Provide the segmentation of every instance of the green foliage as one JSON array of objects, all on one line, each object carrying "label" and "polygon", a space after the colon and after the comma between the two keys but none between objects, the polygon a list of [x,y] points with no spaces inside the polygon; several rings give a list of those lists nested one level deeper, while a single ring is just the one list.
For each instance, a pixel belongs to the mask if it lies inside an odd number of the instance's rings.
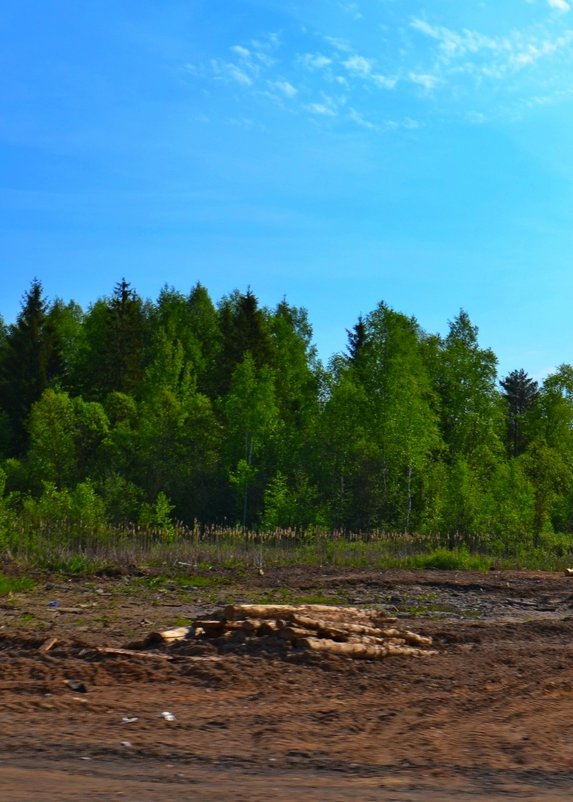
[{"label": "green foliage", "polygon": [[144,301],[124,279],[108,298],[99,298],[84,312],[75,302],[46,302],[40,282],[34,280],[14,324],[0,323],[0,550],[7,553],[50,543],[49,560],[68,562],[68,549],[105,544],[119,532],[144,531],[154,547],[175,556],[185,533],[198,545],[213,525],[241,531],[245,550],[252,546],[251,528],[262,543],[289,531],[318,560],[336,560],[366,547],[339,543],[332,530],[346,535],[388,532],[396,544],[417,534],[424,547],[489,551],[501,560],[520,559],[527,553],[546,566],[551,548],[569,554],[556,532],[573,532],[573,367],[565,363],[539,386],[523,370],[511,372],[496,386],[496,356],[478,342],[478,330],[464,310],[451,322],[446,337],[425,333],[415,320],[380,303],[348,332],[348,352],[334,356],[327,369],[318,362],[306,311],[282,301],[273,309],[261,307],[252,290],[232,292],[216,305],[199,283],[187,295],[164,286],[156,302]]},{"label": "green foliage", "polygon": [[23,500],[23,515],[26,520],[41,529],[43,528],[55,531],[59,528],[68,524],[85,534],[96,535],[98,530],[106,525],[105,505],[102,500],[97,494],[90,480],[77,484],[72,490],[65,488],[59,489],[53,482],[45,482],[42,493],[38,498],[28,497]]},{"label": "green foliage", "polygon": [[155,529],[160,533],[162,539],[168,543],[173,543],[177,535],[177,531],[172,518],[172,514],[174,506],[164,492],[160,490],[153,504],[146,504],[142,505],[140,516],[140,523]]},{"label": "green foliage", "polygon": [[101,484],[99,490],[100,495],[104,503],[108,519],[115,524],[127,524],[138,519],[141,506],[144,500],[145,495],[143,490],[119,474],[115,473],[107,476]]},{"label": "green foliage", "polygon": [[430,569],[452,571],[461,570],[488,571],[492,566],[492,559],[482,555],[470,554],[467,550],[463,549],[448,550],[442,548],[425,555],[420,555],[406,560],[408,567],[420,569]]},{"label": "green foliage", "polygon": [[0,596],[6,596],[15,593],[21,593],[32,589],[36,583],[31,577],[11,576],[7,576],[3,574],[0,574]]},{"label": "green foliage", "polygon": [[26,418],[32,406],[39,398],[50,382],[61,370],[55,333],[48,316],[48,304],[44,297],[41,283],[36,278],[23,299],[21,311],[15,323],[11,325],[3,339],[0,355],[0,406],[10,422],[10,434],[14,450],[18,456],[24,452],[27,445],[25,426]]},{"label": "green foliage", "polygon": [[294,512],[292,495],[289,490],[287,480],[284,474],[279,471],[271,480],[267,486],[264,493],[264,512],[260,527],[265,531],[271,531],[281,528],[288,528],[293,525]]}]

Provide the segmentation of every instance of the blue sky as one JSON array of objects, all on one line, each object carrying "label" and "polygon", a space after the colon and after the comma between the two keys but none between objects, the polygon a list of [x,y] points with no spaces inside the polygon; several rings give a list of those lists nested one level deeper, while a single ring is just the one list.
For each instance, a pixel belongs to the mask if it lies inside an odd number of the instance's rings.
[{"label": "blue sky", "polygon": [[323,359],[346,346],[346,330],[381,301],[416,317],[427,331],[443,333],[462,306],[480,329],[480,342],[498,354],[501,374],[520,367],[540,379],[561,362],[573,362],[573,157],[573,4],[566,0],[90,0],[2,0],[0,18],[0,314],[10,323],[34,275],[42,280],[48,298],[75,299],[84,306],[110,291],[124,275],[144,297],[155,298],[165,282],[185,292],[200,280],[216,300],[232,290],[251,287],[262,303],[274,306],[282,297],[307,309]]}]

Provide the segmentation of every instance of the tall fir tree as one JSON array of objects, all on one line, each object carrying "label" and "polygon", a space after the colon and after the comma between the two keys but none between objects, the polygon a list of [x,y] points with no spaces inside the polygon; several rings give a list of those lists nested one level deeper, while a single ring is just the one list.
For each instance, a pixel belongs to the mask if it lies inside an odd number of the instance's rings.
[{"label": "tall fir tree", "polygon": [[14,454],[21,455],[27,446],[26,421],[32,406],[41,396],[43,392],[56,377],[61,369],[61,365],[56,344],[55,332],[48,315],[49,307],[43,293],[41,282],[35,278],[29,290],[25,295],[20,312],[15,323],[9,326],[2,348],[0,363],[0,409],[4,410],[9,420]]},{"label": "tall fir tree", "polygon": [[502,396],[506,404],[507,438],[508,450],[511,456],[516,457],[523,453],[527,445],[527,415],[534,407],[539,397],[538,383],[522,369],[513,371],[499,382],[503,390]]},{"label": "tall fir tree", "polygon": [[85,319],[85,341],[78,368],[83,394],[98,400],[104,400],[109,392],[137,394],[144,374],[148,337],[148,311],[142,299],[126,280],[122,279],[115,287],[112,298],[98,300],[89,310]]}]

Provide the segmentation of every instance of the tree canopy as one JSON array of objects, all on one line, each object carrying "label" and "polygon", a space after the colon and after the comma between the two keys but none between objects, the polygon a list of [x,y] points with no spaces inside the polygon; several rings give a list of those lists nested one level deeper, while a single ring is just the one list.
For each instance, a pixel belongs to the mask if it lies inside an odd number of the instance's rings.
[{"label": "tree canopy", "polygon": [[541,384],[519,368],[498,381],[496,355],[480,343],[478,330],[464,309],[450,322],[446,336],[425,332],[416,320],[381,302],[349,328],[347,349],[325,366],[318,360],[307,312],[282,300],[273,309],[262,306],[252,290],[233,291],[215,304],[200,283],[184,293],[166,285],[155,301],[142,299],[128,281],[121,279],[108,297],[96,298],[86,311],[73,301],[47,300],[37,279],[23,296],[22,309],[13,323],[0,322],[0,469],[4,498],[15,510],[59,498],[89,498],[93,509],[110,522],[176,519],[189,525],[221,522],[249,527],[324,527],[346,531],[387,531],[439,533],[446,543],[487,541],[491,537],[533,543],[546,532],[570,530],[573,525],[573,367],[564,364]]}]

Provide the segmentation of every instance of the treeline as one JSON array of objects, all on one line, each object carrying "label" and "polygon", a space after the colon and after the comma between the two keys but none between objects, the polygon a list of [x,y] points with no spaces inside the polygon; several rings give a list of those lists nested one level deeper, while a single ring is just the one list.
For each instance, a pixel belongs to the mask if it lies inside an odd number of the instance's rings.
[{"label": "treeline", "polygon": [[21,515],[40,521],[57,518],[118,524],[133,522],[168,527],[173,520],[189,525],[236,524],[252,529],[313,528],[367,532],[376,530],[440,534],[445,545],[497,542],[508,548],[534,545],[549,532],[573,532],[573,367],[564,364],[540,386],[522,370],[515,370],[498,382],[495,353],[479,345],[477,329],[463,310],[450,324],[446,337],[425,333],[415,320],[381,303],[348,331],[348,348],[324,367],[317,358],[307,313],[282,301],[273,309],[261,307],[253,293],[235,291],[215,305],[200,283],[187,294],[165,286],[155,302],[145,300],[123,279],[109,297],[99,299],[85,311],[76,302],[47,301],[37,280],[26,293],[16,322],[0,327],[0,528]]}]

